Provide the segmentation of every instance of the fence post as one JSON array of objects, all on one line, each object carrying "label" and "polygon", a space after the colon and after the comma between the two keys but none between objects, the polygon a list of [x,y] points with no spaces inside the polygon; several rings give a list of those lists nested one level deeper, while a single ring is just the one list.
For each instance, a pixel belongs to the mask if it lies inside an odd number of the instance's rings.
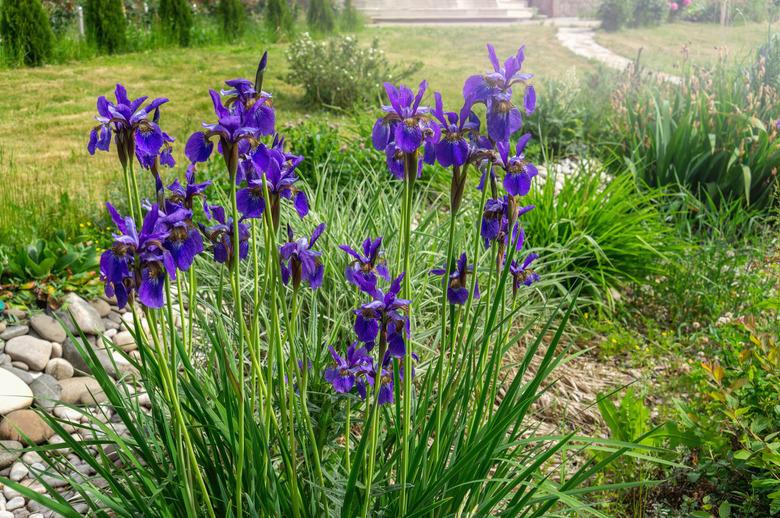
[{"label": "fence post", "polygon": [[84,28],[84,15],[82,6],[78,5],[77,8],[78,29],[80,37],[83,37],[85,33]]}]

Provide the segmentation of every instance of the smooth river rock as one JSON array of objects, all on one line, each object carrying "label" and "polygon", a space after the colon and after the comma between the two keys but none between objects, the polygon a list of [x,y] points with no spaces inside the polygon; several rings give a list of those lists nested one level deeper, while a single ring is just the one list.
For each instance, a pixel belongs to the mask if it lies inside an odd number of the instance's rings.
[{"label": "smooth river rock", "polygon": [[16,410],[28,408],[32,404],[33,398],[33,393],[30,387],[18,377],[4,369],[0,369],[0,414],[6,414]]},{"label": "smooth river rock", "polygon": [[83,333],[91,335],[100,335],[105,331],[105,327],[101,317],[97,310],[85,300],[74,293],[69,293],[65,298],[65,305],[67,312],[71,318],[71,324],[75,324],[75,329],[80,329]]},{"label": "smooth river rock", "polygon": [[23,410],[17,410],[6,415],[0,425],[0,437],[21,442],[29,445],[43,443],[55,433],[36,412],[28,409]]},{"label": "smooth river rock", "polygon": [[53,344],[49,341],[36,338],[29,336],[21,336],[12,339],[7,342],[5,348],[5,352],[14,360],[23,362],[33,370],[43,371],[50,358]]},{"label": "smooth river rock", "polygon": [[55,342],[63,342],[67,336],[66,331],[58,321],[52,317],[43,313],[39,313],[30,317],[30,325],[41,338]]},{"label": "smooth river rock", "polygon": [[66,379],[60,381],[61,390],[60,399],[63,403],[74,405],[80,402],[83,394],[88,393],[98,394],[103,392],[99,382],[94,378],[86,376],[79,376]]},{"label": "smooth river rock", "polygon": [[19,336],[26,335],[29,331],[29,327],[25,325],[15,325],[6,328],[0,335],[0,340],[4,340],[6,341]]},{"label": "smooth river rock", "polygon": [[29,387],[33,393],[35,403],[40,407],[50,412],[56,405],[60,398],[61,388],[58,382],[53,376],[46,374],[42,374],[32,382]]},{"label": "smooth river rock", "polygon": [[70,362],[61,358],[51,358],[47,364],[45,369],[45,373],[52,376],[57,380],[61,380],[73,377],[74,373],[74,369]]},{"label": "smooth river rock", "polygon": [[11,465],[21,456],[23,446],[19,441],[0,440],[0,469],[3,469]]}]

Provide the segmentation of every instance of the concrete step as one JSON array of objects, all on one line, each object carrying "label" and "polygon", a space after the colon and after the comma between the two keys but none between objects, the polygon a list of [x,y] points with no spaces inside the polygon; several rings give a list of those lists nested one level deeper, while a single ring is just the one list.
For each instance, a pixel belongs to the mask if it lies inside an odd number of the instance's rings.
[{"label": "concrete step", "polygon": [[533,9],[529,8],[501,9],[439,9],[421,8],[411,9],[389,9],[365,9],[361,12],[374,22],[405,21],[411,23],[445,23],[449,21],[477,20],[490,21],[499,21],[504,20],[508,21],[525,20],[533,18],[535,13]]}]

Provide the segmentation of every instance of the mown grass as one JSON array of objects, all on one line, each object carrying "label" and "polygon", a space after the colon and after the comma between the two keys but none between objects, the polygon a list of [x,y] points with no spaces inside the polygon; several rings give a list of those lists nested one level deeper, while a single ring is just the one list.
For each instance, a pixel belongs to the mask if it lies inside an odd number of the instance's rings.
[{"label": "mown grass", "polygon": [[[251,38],[240,44],[183,49],[175,48],[95,58],[84,61],[32,69],[13,69],[0,71],[0,156],[0,204],[4,213],[0,221],[0,237],[23,233],[57,219],[57,227],[71,227],[86,215],[92,213],[119,177],[113,153],[90,158],[86,150],[87,135],[93,123],[96,96],[111,95],[116,82],[125,83],[131,95],[167,96],[171,101],[163,110],[162,126],[172,135],[182,141],[204,121],[214,118],[205,87],[220,88],[224,79],[252,76],[257,58],[263,49],[269,48],[271,62],[264,88],[274,93],[276,105],[284,107],[282,123],[311,115],[339,121],[341,115],[313,110],[301,103],[302,92],[284,83],[287,67],[284,42],[269,44]],[[408,82],[416,83],[425,77],[433,89],[441,90],[447,100],[460,98],[460,87],[467,76],[489,68],[484,44],[493,42],[500,55],[508,55],[523,43],[527,44],[527,68],[542,78],[558,76],[572,67],[587,68],[592,66],[557,44],[553,27],[530,26],[425,28],[405,27],[369,28],[357,36],[367,45],[375,36],[393,63],[420,60],[424,66]],[[176,147],[176,159],[183,160],[181,142]]]},{"label": "mown grass", "polygon": [[747,23],[724,27],[717,24],[678,22],[659,26],[627,30],[611,33],[599,32],[595,39],[601,44],[623,56],[634,59],[641,49],[641,63],[652,69],[679,75],[684,62],[694,65],[707,66],[715,65],[722,59],[739,63],[754,57],[755,49],[766,41],[770,33],[777,33],[778,28],[765,23]]}]

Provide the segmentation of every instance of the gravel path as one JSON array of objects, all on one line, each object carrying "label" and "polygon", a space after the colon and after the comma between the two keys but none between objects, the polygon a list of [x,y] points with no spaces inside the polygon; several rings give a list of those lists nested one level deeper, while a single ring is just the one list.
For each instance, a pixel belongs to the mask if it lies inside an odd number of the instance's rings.
[{"label": "gravel path", "polygon": [[[623,71],[628,68],[633,62],[632,60],[617,54],[609,49],[598,44],[595,40],[595,33],[593,29],[589,27],[567,26],[559,26],[557,33],[557,39],[562,45],[577,55],[582,57],[600,62],[611,68]],[[664,80],[677,84],[681,83],[681,77],[661,72],[657,72],[657,75]]]}]

